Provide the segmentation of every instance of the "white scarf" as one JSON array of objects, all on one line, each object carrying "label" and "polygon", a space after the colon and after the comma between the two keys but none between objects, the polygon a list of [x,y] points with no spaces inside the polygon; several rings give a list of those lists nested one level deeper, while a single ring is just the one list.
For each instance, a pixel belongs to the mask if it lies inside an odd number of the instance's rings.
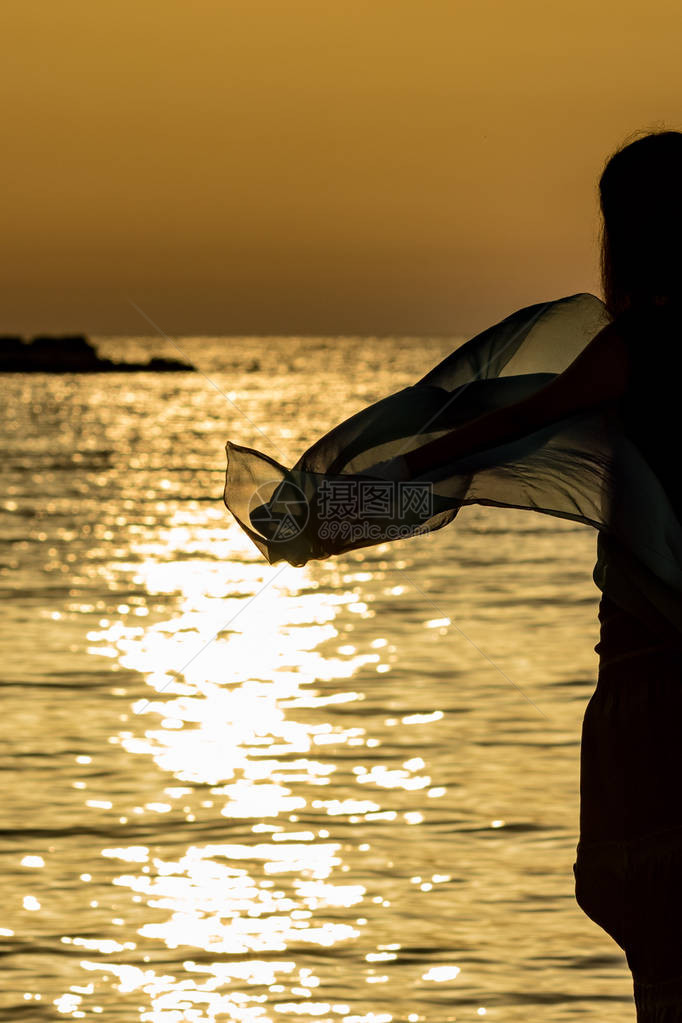
[{"label": "white scarf", "polygon": [[[442,527],[452,522],[461,506],[475,504],[527,509],[584,523],[599,530],[598,557],[593,576],[596,586],[622,606],[648,621],[668,623],[682,634],[682,526],[659,479],[636,444],[626,435],[615,404],[573,414],[506,444],[441,463],[411,479],[401,455],[494,408],[515,404],[564,370],[610,319],[602,302],[591,293],[580,293],[518,310],[457,348],[418,382],[368,406],[321,437],[289,469],[259,451],[227,441],[228,462],[224,498],[226,507],[271,564],[284,560],[296,565]],[[409,506],[398,507],[400,487]]]}]

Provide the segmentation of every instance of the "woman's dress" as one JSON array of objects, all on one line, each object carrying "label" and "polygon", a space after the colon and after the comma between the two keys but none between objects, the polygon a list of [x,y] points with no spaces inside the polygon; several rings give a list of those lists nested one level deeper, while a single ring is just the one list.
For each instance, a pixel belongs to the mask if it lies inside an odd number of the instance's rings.
[{"label": "woman's dress", "polygon": [[632,974],[639,1023],[680,1023],[682,1011],[682,641],[672,630],[653,629],[603,594],[599,607],[600,640],[595,648],[600,658],[597,686],[587,706],[582,725],[580,775],[580,835],[574,867],[576,899],[583,910],[623,948]]}]

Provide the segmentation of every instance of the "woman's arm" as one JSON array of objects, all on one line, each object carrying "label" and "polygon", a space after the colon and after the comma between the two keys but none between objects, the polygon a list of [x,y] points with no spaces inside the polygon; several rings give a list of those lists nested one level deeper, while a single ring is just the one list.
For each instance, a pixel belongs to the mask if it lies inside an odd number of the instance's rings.
[{"label": "woman's arm", "polygon": [[402,455],[412,476],[416,475],[443,461],[450,460],[517,439],[577,411],[590,409],[609,402],[623,394],[627,386],[628,354],[626,343],[613,323],[609,323],[587,345],[570,365],[545,386],[530,396],[512,405],[486,413],[430,442]]}]

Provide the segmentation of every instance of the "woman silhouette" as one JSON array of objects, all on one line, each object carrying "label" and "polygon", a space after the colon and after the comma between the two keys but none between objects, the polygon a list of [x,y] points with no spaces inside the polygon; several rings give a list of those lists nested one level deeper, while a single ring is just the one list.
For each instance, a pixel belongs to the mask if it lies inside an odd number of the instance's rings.
[{"label": "woman silhouette", "polygon": [[[604,303],[585,293],[523,309],[462,346],[414,386],[376,403],[321,437],[290,471],[258,451],[229,443],[225,503],[268,560],[297,564],[397,537],[388,530],[400,520],[414,533],[437,529],[451,521],[463,505],[475,503],[530,509],[587,523],[600,530],[594,579],[601,590],[598,682],[584,715],[581,749],[580,834],[574,870],[578,905],[623,948],[633,979],[637,1019],[649,1023],[682,1022],[682,481],[678,451],[682,338],[682,132],[660,130],[623,145],[606,163],[599,184],[602,217],[601,262]],[[324,484],[378,481],[428,481],[435,504],[426,512],[393,511],[374,519],[374,534],[340,527],[367,525],[368,513],[345,508],[343,521],[323,522],[321,495]],[[283,538],[274,536],[270,514],[293,506],[306,507],[306,518]],[[267,478],[271,497],[250,513],[245,499]]]},{"label": "woman silhouette", "polygon": [[[612,936],[624,950],[633,978],[638,1020],[659,1023],[682,1020],[682,643],[679,632],[649,613],[621,605],[604,593],[599,606],[600,631],[598,684],[586,710],[582,728],[580,838],[575,866],[576,899],[585,912]],[[664,486],[678,519],[682,517],[682,482],[679,457],[680,413],[672,372],[661,373],[657,350],[668,367],[680,367],[682,275],[682,133],[661,131],[635,140],[611,157],[600,179],[602,219],[602,277],[605,302],[615,327],[612,366],[605,370],[617,391],[622,421]]]}]

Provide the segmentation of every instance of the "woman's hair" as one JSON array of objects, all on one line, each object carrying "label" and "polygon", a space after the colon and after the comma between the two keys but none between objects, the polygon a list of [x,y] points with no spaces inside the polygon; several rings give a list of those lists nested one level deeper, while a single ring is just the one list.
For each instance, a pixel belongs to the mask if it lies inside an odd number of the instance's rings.
[{"label": "woman's hair", "polygon": [[625,143],[607,160],[599,181],[600,206],[603,218],[601,238],[601,275],[604,300],[608,312],[614,319],[626,310],[663,302],[668,303],[682,300],[682,132],[667,130],[650,133]]}]

